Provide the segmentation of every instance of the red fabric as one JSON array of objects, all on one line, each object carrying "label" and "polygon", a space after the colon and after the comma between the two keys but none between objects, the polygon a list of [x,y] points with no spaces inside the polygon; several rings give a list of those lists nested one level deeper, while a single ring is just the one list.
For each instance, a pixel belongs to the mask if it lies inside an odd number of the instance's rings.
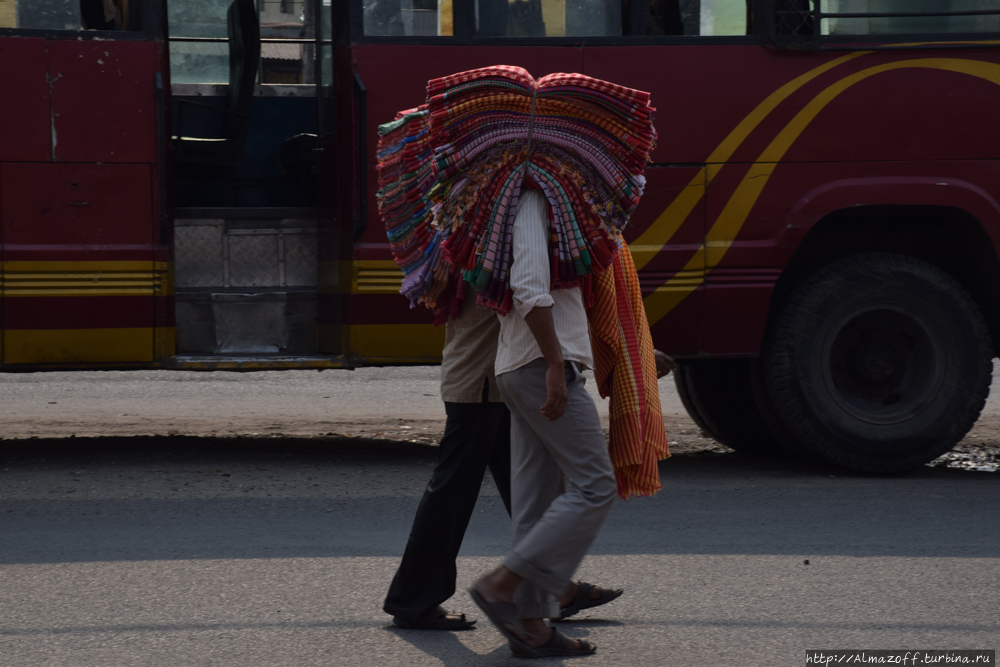
[{"label": "red fabric", "polygon": [[610,397],[610,422],[609,451],[616,474],[620,498],[651,495],[661,488],[657,462],[670,456],[659,399],[654,351],[635,266],[627,247],[621,247],[609,269],[593,278],[593,304],[588,311],[597,386],[602,397]]}]

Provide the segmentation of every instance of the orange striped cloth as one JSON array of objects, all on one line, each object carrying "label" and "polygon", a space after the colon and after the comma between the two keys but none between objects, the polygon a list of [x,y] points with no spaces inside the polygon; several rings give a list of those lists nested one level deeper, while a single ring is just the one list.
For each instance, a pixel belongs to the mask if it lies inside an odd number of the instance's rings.
[{"label": "orange striped cloth", "polygon": [[619,497],[652,495],[661,488],[657,462],[670,456],[659,399],[654,352],[650,331],[643,305],[638,276],[628,248],[623,242],[610,267],[592,278],[593,305],[588,311],[597,386],[602,397],[610,397],[610,430],[609,447],[611,460],[616,473]]}]

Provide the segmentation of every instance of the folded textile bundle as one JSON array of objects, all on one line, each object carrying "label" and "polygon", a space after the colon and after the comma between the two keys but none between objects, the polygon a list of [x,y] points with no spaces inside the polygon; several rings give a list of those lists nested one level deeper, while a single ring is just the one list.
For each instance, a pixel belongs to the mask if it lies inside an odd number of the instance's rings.
[{"label": "folded textile bundle", "polygon": [[578,284],[583,276],[604,271],[616,253],[621,230],[638,203],[645,183],[642,173],[655,140],[648,94],[579,74],[551,74],[536,81],[522,68],[496,65],[429,81],[426,105],[399,113],[394,121],[380,127],[378,201],[394,257],[405,273],[402,291],[414,304],[421,303],[440,313],[448,311],[458,276],[475,285],[481,303],[503,314],[511,307],[507,283],[511,261],[511,228],[522,188],[541,188],[549,203],[551,212],[553,288]]}]

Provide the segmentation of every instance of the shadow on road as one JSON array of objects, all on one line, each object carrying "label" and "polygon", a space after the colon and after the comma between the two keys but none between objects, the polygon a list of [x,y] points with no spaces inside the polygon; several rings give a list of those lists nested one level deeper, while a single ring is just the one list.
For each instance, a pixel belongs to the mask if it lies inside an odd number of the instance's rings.
[{"label": "shadow on road", "polygon": [[[416,506],[434,464],[437,448],[420,444],[377,440],[289,438],[203,438],[152,437],[0,441],[0,564],[183,559],[400,556]],[[598,554],[813,554],[817,555],[994,557],[1000,550],[1000,476],[936,467],[890,477],[848,474],[795,461],[756,460],[735,454],[689,453],[660,463],[663,488],[656,496],[618,502],[591,553]],[[509,544],[509,521],[489,479],[461,553],[467,556],[501,556]]]}]

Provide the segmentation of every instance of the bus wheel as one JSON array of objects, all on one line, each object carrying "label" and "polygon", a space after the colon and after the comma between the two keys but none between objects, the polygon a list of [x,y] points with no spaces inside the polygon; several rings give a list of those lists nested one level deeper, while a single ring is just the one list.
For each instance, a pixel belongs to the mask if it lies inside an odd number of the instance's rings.
[{"label": "bus wheel", "polygon": [[778,316],[765,347],[762,366],[767,395],[782,425],[802,452],[835,464],[860,471],[893,472],[919,467],[952,448],[972,428],[984,405],[992,378],[992,354],[989,333],[980,310],[959,283],[938,268],[910,257],[892,254],[863,254],[836,261],[807,278],[791,295]]},{"label": "bus wheel", "polygon": [[678,367],[674,372],[675,383],[679,395],[689,415],[704,432],[720,443],[737,451],[748,455],[769,456],[785,453],[766,426],[758,413],[751,387],[749,361],[745,359],[706,359],[685,361],[678,360]]}]

